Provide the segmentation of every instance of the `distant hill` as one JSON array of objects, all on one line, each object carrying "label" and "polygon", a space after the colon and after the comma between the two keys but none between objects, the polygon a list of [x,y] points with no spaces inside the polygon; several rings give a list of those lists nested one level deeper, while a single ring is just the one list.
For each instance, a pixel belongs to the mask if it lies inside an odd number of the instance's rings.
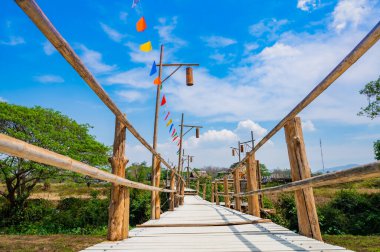
[{"label": "distant hill", "polygon": [[[328,173],[344,170],[352,168],[358,166],[358,164],[349,164],[345,165],[339,166],[328,168],[325,169],[324,173]],[[318,173],[323,173],[323,169],[321,169],[316,172]]]}]

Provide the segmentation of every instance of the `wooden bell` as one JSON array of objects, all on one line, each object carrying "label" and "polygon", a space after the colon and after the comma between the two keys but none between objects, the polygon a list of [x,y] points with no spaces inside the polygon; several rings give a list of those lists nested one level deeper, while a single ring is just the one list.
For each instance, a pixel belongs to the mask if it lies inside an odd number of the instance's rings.
[{"label": "wooden bell", "polygon": [[193,80],[193,69],[191,67],[187,67],[186,70],[186,85],[188,86],[192,86],[194,85]]}]

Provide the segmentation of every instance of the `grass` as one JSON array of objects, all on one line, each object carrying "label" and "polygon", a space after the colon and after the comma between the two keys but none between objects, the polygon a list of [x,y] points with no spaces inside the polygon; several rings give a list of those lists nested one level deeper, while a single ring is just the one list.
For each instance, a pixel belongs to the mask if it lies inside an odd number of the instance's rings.
[{"label": "grass", "polygon": [[25,252],[50,251],[61,252],[65,252],[78,251],[84,249],[93,245],[101,242],[105,240],[105,236],[93,236],[71,235],[48,235],[44,236],[36,235],[0,235],[0,251]]},{"label": "grass", "polygon": [[323,238],[324,242],[336,245],[347,248],[348,249],[360,252],[380,252],[380,236],[363,236],[343,235],[323,235]]}]

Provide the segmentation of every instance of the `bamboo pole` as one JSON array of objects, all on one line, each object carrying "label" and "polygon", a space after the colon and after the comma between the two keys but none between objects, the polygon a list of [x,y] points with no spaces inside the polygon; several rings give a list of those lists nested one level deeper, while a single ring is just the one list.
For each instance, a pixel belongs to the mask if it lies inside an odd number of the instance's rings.
[{"label": "bamboo pole", "polygon": [[[128,237],[129,223],[129,189],[125,186],[112,183],[111,190],[111,199],[109,209],[108,230],[107,239],[111,241],[117,241],[125,239]],[[109,160],[111,164],[112,168],[112,173],[122,178],[125,178],[125,169],[128,161],[125,156],[126,134],[126,128],[116,118],[115,127],[115,133],[113,149],[113,156]]]},{"label": "bamboo pole", "polygon": [[17,4],[28,16],[39,29],[58,51],[82,78],[103,102],[114,114],[118,119],[131,133],[145,147],[153,154],[157,156],[166,167],[171,170],[173,169],[160,155],[137,131],[127,119],[126,117],[116,105],[101,86],[79,57],[50,21],[34,0],[14,0]]},{"label": "bamboo pole", "polygon": [[225,207],[230,208],[230,198],[228,194],[229,194],[228,189],[229,189],[228,186],[227,175],[225,175],[224,178],[224,195]]},{"label": "bamboo pole", "polygon": [[[311,177],[311,170],[307,159],[305,146],[303,136],[301,121],[299,117],[289,120],[285,126],[285,133],[291,172],[292,180],[296,181],[309,178]],[[295,191],[295,197],[298,221],[299,230],[302,235],[322,241],[317,212],[313,193],[313,189],[310,187]]]},{"label": "bamboo pole", "polygon": [[261,147],[272,137],[280,130],[283,128],[287,121],[293,118],[312,102],[321,94],[337,79],[359,59],[380,39],[380,21],[374,27],[359,43],[329,74],[299,103],[258,143],[248,154],[240,163],[235,169],[240,169],[247,160],[247,156],[249,156],[256,152]]},{"label": "bamboo pole", "polygon": [[128,180],[94,167],[72,159],[68,157],[42,148],[8,136],[0,133],[0,152],[6,154],[48,165],[89,176],[93,178],[129,187],[138,189],[151,191],[172,192],[172,190],[164,189]]}]

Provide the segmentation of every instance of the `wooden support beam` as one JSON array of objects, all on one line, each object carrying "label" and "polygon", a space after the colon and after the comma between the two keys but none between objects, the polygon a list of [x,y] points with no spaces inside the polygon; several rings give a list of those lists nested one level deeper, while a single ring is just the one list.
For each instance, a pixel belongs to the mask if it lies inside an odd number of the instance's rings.
[{"label": "wooden support beam", "polygon": [[211,187],[211,203],[214,203],[215,201],[215,197],[214,193],[215,189],[215,182],[212,182]]},{"label": "wooden support beam", "polygon": [[224,177],[224,196],[225,206],[228,208],[230,208],[230,196],[227,194],[229,194],[228,189],[229,189],[228,186],[228,179],[226,174]]},{"label": "wooden support beam", "polygon": [[[130,202],[129,193],[129,189],[122,185],[115,184],[113,183],[111,187],[111,199],[109,208],[108,231],[107,239],[111,241],[117,241],[125,239],[128,237],[129,223],[129,206]],[[112,168],[112,173],[122,178],[125,178],[125,168],[128,161],[125,155],[126,129],[124,125],[120,123],[120,121],[116,118],[115,129],[115,133],[113,149],[113,156],[109,160],[111,164]]]},{"label": "wooden support beam", "polygon": [[[174,211],[175,205],[175,193],[173,192],[170,193],[170,198],[169,211]],[[175,172],[173,171],[171,171],[170,184],[170,189],[174,191],[175,189]]]},{"label": "wooden support beam", "polygon": [[203,184],[203,198],[205,201],[206,197],[206,188],[207,184],[205,184],[207,183]]},{"label": "wooden support beam", "polygon": [[[255,155],[253,154],[248,156],[246,171],[247,171],[247,182],[248,190],[251,191],[256,190],[258,189],[257,180],[257,173],[256,171],[257,167],[257,163],[255,159]],[[248,210],[249,214],[259,217],[260,217],[260,209],[258,195],[252,195],[248,196]]]},{"label": "wooden support beam", "polygon": [[179,204],[182,205],[184,204],[184,193],[185,185],[184,181],[181,181],[180,186],[181,186],[180,189],[180,194],[181,198],[180,196],[179,200],[180,201]]},{"label": "wooden support beam", "polygon": [[71,171],[97,179],[133,188],[144,190],[154,191],[171,192],[171,190],[159,188],[125,179],[110,173],[62,155],[42,148],[8,136],[0,133],[0,153],[2,153],[40,163]]},{"label": "wooden support beam", "polygon": [[199,194],[199,190],[200,192],[199,188],[200,190],[200,182],[198,178],[197,180],[196,187],[196,192],[198,196]]},{"label": "wooden support beam", "polygon": [[[233,172],[234,186],[234,192],[237,194],[239,194],[241,190],[240,185],[240,170],[236,170]],[[235,210],[240,211],[241,211],[241,198],[239,197],[234,197],[235,201]]]},{"label": "wooden support beam", "polygon": [[16,4],[25,12],[32,21],[51,43],[81,77],[94,92],[113,113],[118,119],[131,133],[135,138],[153,154],[157,156],[168,169],[173,169],[160,155],[137,131],[105,91],[72,48],[62,36],[50,21],[34,0],[15,0]]},{"label": "wooden support beam", "polygon": [[[262,189],[262,185],[261,172],[260,163],[258,159],[257,161],[257,178],[258,186],[258,190],[261,190]],[[263,195],[259,195],[259,200],[260,208],[261,208],[265,207],[263,205]]]},{"label": "wooden support beam", "polygon": [[218,191],[218,184],[219,183],[215,182],[215,195],[216,205],[220,205]]},{"label": "wooden support beam", "polygon": [[[297,117],[288,121],[285,126],[285,133],[289,159],[290,163],[292,180],[296,181],[309,178],[311,177],[311,173],[308,161],[307,159],[303,136],[301,121],[300,117]],[[301,190],[295,191],[295,196],[297,211],[298,223],[300,234],[322,241],[322,238],[319,225],[313,192],[313,188],[305,188]]]},{"label": "wooden support beam", "polygon": [[[156,166],[154,169],[155,173],[155,185],[156,187],[160,187],[161,175],[161,161],[158,159],[157,158],[155,162]],[[160,197],[160,192],[153,192],[156,194],[155,197],[155,219],[160,219],[161,209],[161,205],[160,207],[161,202]]]}]

